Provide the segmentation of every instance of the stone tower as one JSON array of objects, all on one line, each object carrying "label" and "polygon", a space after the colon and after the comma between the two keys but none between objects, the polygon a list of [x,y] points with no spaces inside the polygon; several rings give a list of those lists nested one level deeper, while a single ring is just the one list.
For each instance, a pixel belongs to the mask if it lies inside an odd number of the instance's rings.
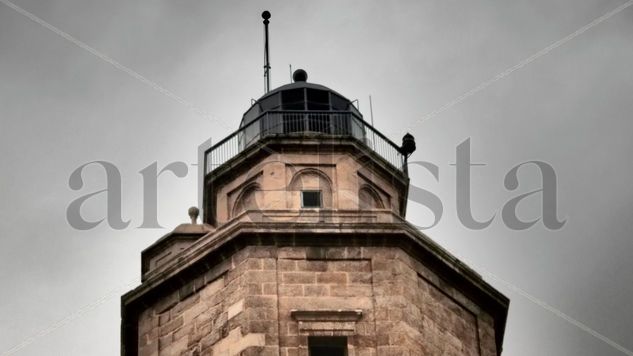
[{"label": "stone tower", "polygon": [[244,115],[238,130],[206,151],[202,224],[195,223],[199,211],[190,208],[192,223],[181,225],[142,252],[142,284],[122,297],[122,356],[196,355],[229,356],[238,355],[327,356],[446,355],[489,356],[500,355],[509,301],[478,275],[405,220],[408,186],[406,158],[416,148],[412,136],[406,135],[400,147],[369,125],[351,101],[327,87],[307,82],[307,73],[295,71],[295,82],[273,90],[256,101]]}]

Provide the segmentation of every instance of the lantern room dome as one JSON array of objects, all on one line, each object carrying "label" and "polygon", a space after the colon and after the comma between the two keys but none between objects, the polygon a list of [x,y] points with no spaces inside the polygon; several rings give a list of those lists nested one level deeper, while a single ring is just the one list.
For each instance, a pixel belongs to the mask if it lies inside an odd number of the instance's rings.
[{"label": "lantern room dome", "polygon": [[363,117],[350,100],[333,90],[325,86],[307,82],[307,74],[302,70],[296,70],[294,76],[295,82],[281,86],[267,93],[255,102],[245,113],[240,124],[240,128],[250,123],[266,112],[277,111],[289,112],[298,111],[335,112],[340,111],[352,112],[358,116]]}]

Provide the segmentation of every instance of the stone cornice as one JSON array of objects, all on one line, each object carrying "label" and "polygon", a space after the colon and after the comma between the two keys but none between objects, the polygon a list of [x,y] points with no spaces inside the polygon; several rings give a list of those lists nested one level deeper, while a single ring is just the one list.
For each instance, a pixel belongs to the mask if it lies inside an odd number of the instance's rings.
[{"label": "stone cornice", "polygon": [[[295,235],[339,235],[344,234],[362,236],[381,236],[388,239],[395,236],[406,237],[416,245],[423,248],[447,267],[466,278],[469,282],[499,302],[507,304],[507,298],[501,294],[483,280],[480,275],[448,252],[419,230],[393,212],[386,210],[364,211],[329,211],[325,210],[305,211],[247,211],[216,230],[201,237],[188,248],[177,255],[170,261],[146,274],[143,283],[135,289],[124,295],[123,300],[131,301],[170,278],[174,277],[206,256],[237,237],[242,235],[261,240],[264,235],[282,236],[286,234]],[[344,237],[338,244],[345,244]],[[263,240],[256,243],[261,244]]]}]

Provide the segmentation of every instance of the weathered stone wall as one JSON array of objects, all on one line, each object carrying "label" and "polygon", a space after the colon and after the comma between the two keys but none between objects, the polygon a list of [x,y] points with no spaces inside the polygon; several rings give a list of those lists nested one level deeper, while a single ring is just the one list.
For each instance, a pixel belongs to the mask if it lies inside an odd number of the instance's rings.
[{"label": "weathered stone wall", "polygon": [[[349,356],[392,355],[439,355],[496,356],[492,318],[473,303],[405,252],[395,247],[295,247],[251,246],[239,251],[204,274],[186,282],[180,289],[165,296],[142,312],[139,319],[139,356],[180,355],[260,355],[307,356],[307,336],[348,336]],[[329,310],[328,320],[298,320],[293,311]],[[358,320],[339,318],[340,310],[358,311]]]},{"label": "weathered stone wall", "polygon": [[186,283],[178,290],[167,295],[146,309],[139,317],[139,356],[186,355],[237,355],[241,353],[245,355],[278,355],[276,292],[276,265],[270,249],[259,247],[243,249],[205,273]]},{"label": "weathered stone wall", "polygon": [[444,281],[402,250],[394,248],[363,248],[363,257],[371,258],[376,306],[376,319],[379,355],[467,355],[496,356],[493,323],[492,318],[460,293],[457,289],[447,285]]},{"label": "weathered stone wall", "polygon": [[218,186],[218,191],[208,199],[214,199],[216,206],[214,210],[218,224],[226,223],[244,210],[301,210],[300,190],[322,190],[323,208],[332,209],[351,210],[375,208],[359,201],[360,188],[372,188],[381,208],[390,210],[399,214],[399,207],[398,203],[403,192],[398,190],[391,182],[374,172],[374,167],[366,162],[362,162],[348,153],[303,153],[272,155],[250,167],[248,171],[231,178],[226,184]]},{"label": "weathered stone wall", "polygon": [[[279,295],[280,345],[283,356],[308,355],[307,344],[307,336],[348,336],[349,355],[375,355],[375,340],[374,307],[372,285],[371,260],[361,258],[361,247],[323,248],[287,247],[279,249],[277,279],[279,287]],[[291,318],[291,310],[359,310],[363,312],[360,321],[350,323],[334,319],[325,322],[305,323],[301,325]]]}]

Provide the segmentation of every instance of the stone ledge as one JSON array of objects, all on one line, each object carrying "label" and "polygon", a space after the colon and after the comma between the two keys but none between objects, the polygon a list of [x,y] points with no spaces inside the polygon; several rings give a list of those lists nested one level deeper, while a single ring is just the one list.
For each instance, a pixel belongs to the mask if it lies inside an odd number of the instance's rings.
[{"label": "stone ledge", "polygon": [[291,317],[296,321],[309,322],[355,322],[361,319],[363,313],[361,309],[332,309],[310,310],[304,310],[292,309],[290,312]]},{"label": "stone ledge", "polygon": [[326,336],[330,336],[337,335],[341,336],[354,334],[356,330],[356,322],[362,318],[362,310],[358,309],[346,310],[341,309],[303,310],[292,309],[290,312],[291,317],[298,322],[298,330],[302,333],[307,333],[311,335]]}]

